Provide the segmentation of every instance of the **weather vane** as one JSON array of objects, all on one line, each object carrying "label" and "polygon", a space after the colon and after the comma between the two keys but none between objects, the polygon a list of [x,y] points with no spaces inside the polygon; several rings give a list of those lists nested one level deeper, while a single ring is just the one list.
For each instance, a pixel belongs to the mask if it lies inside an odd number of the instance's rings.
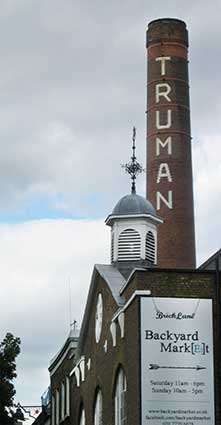
[{"label": "weather vane", "polygon": [[127,163],[124,165],[121,166],[125,169],[125,172],[129,174],[131,176],[132,184],[131,189],[131,193],[134,194],[136,193],[136,179],[137,175],[145,171],[140,163],[137,161],[135,151],[136,151],[136,147],[135,143],[136,139],[136,129],[137,128],[133,127],[133,133],[132,140],[133,144],[132,145],[132,153],[131,162]]},{"label": "weather vane", "polygon": [[74,320],[70,325],[71,328],[75,330],[77,329],[77,322],[74,318]]}]

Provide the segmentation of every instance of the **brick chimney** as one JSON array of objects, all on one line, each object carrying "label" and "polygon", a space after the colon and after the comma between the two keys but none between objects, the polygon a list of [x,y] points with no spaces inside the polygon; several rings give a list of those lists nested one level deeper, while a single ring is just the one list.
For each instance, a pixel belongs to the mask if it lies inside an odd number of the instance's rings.
[{"label": "brick chimney", "polygon": [[188,68],[188,33],[184,22],[177,19],[159,19],[149,23],[147,33],[146,43],[148,60],[147,98],[147,197],[155,207],[159,215],[163,218],[164,222],[158,229],[158,266],[162,268],[195,268],[195,246],[192,173],[190,119]]}]

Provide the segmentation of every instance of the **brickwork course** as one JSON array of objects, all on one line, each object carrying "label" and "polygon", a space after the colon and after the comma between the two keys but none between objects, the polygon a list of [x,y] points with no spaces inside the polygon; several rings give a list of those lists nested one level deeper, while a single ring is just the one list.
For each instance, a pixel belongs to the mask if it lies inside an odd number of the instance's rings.
[{"label": "brickwork course", "polygon": [[[171,207],[160,199],[160,208],[156,211],[164,220],[164,224],[160,225],[158,231],[158,267],[173,268],[195,268],[195,246],[193,200],[192,165],[191,152],[190,117],[188,71],[188,35],[185,23],[175,19],[162,19],[151,22],[148,27],[146,41],[148,60],[147,109],[147,197],[157,208],[157,191],[168,201],[170,191],[172,196]],[[168,121],[168,110],[171,110],[171,123],[170,128],[157,129],[156,120],[156,114],[159,113],[160,126],[166,125]],[[168,89],[168,96],[160,95],[157,103],[156,92],[158,84],[168,84],[158,89],[162,92]],[[167,139],[171,136],[171,151],[168,144],[164,147],[160,144],[158,147],[159,151],[157,156],[157,137],[164,143]],[[155,59],[164,57],[169,58],[164,61]]]}]

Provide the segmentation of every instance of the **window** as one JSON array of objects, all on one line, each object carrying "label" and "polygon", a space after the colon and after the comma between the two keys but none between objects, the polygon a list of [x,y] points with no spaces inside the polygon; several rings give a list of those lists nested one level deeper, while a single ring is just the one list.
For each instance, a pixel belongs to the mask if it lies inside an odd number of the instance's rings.
[{"label": "window", "polygon": [[124,372],[122,368],[120,368],[118,372],[116,382],[114,399],[115,413],[115,421],[114,425],[126,425],[126,405],[125,401],[126,391],[126,377]]},{"label": "window", "polygon": [[156,251],[155,246],[155,239],[154,234],[150,231],[148,231],[146,235],[145,248],[145,256],[146,260],[150,261],[151,263],[155,264],[156,260],[156,256],[155,251]]},{"label": "window", "polygon": [[79,425],[85,425],[85,412],[83,408],[82,407],[80,418]]},{"label": "window", "polygon": [[101,390],[98,390],[96,396],[94,412],[94,425],[102,425],[102,395]]},{"label": "window", "polygon": [[118,241],[118,260],[120,261],[137,260],[141,259],[140,258],[141,238],[139,232],[133,229],[126,229],[120,233]]},{"label": "window", "polygon": [[60,405],[59,407],[60,401],[60,397],[59,390],[56,390],[56,409],[55,424],[57,425],[59,424],[60,416],[59,418],[60,409]]},{"label": "window", "polygon": [[62,382],[61,389],[61,419],[63,420],[65,416],[65,386],[64,382]]},{"label": "window", "polygon": [[55,425],[55,418],[56,414],[55,405],[55,398],[56,397],[52,396],[52,425]]},{"label": "window", "polygon": [[70,381],[68,375],[66,378],[66,392],[65,409],[65,413],[68,417],[70,413]]}]

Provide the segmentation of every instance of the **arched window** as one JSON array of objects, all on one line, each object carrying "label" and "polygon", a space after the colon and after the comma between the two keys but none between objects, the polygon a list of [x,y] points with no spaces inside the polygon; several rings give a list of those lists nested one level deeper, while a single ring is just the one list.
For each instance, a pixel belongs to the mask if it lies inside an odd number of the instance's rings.
[{"label": "arched window", "polygon": [[114,400],[115,414],[115,420],[114,425],[126,425],[126,377],[123,369],[121,367],[118,371],[115,388]]},{"label": "arched window", "polygon": [[60,394],[58,388],[56,391],[56,405],[55,424],[58,425],[60,420]]},{"label": "arched window", "polygon": [[65,415],[69,416],[70,414],[70,381],[69,376],[66,376],[66,392],[65,409]]},{"label": "arched window", "polygon": [[94,425],[102,425],[102,395],[101,390],[98,390],[96,394],[95,404],[94,411]]},{"label": "arched window", "polygon": [[81,411],[79,425],[85,425],[85,411],[82,407]]},{"label": "arched window", "polygon": [[52,395],[52,403],[51,414],[52,418],[51,423],[53,425],[55,425],[56,411],[55,407],[56,407],[55,401],[55,397],[56,396]]},{"label": "arched window", "polygon": [[62,382],[61,387],[61,419],[64,420],[65,414],[65,386],[64,382]]},{"label": "arched window", "polygon": [[145,256],[146,260],[150,261],[151,263],[155,264],[156,260],[156,253],[155,240],[154,233],[153,235],[152,231],[148,231],[146,235],[145,248]]},{"label": "arched window", "polygon": [[141,242],[141,238],[139,232],[133,229],[126,229],[120,233],[118,240],[118,261],[139,260],[140,258]]}]

